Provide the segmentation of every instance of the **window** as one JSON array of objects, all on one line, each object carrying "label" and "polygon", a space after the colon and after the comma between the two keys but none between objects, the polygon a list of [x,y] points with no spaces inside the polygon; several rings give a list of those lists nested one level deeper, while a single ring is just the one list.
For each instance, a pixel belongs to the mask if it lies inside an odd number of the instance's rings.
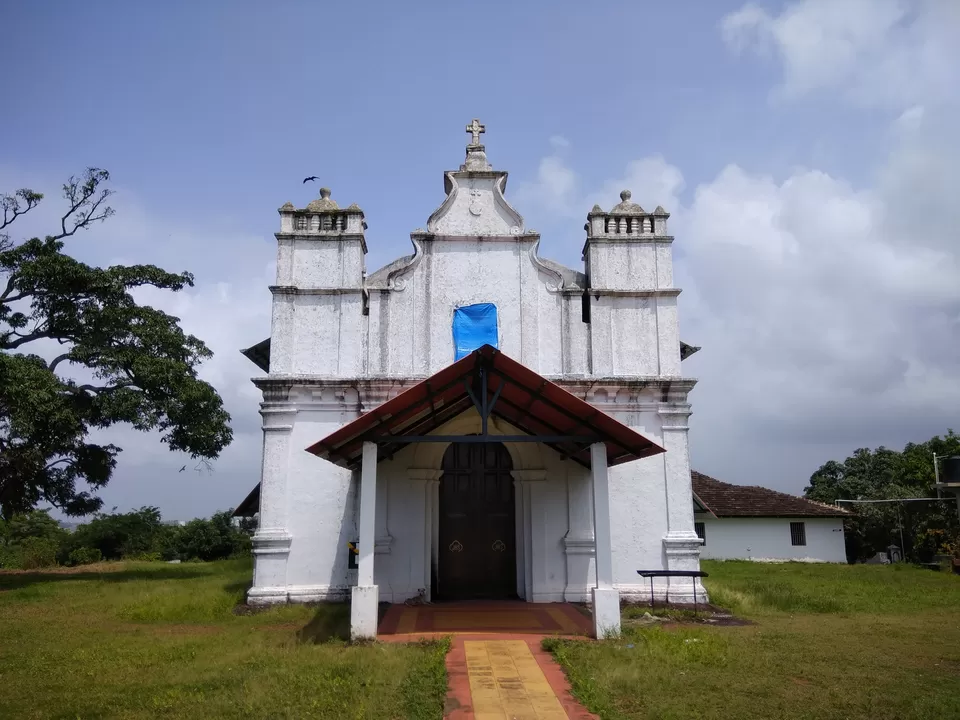
[{"label": "window", "polygon": [[704,541],[705,546],[705,522],[695,522],[695,531],[697,535],[700,539]]},{"label": "window", "polygon": [[805,522],[791,522],[790,527],[792,546],[806,546],[805,529]]}]

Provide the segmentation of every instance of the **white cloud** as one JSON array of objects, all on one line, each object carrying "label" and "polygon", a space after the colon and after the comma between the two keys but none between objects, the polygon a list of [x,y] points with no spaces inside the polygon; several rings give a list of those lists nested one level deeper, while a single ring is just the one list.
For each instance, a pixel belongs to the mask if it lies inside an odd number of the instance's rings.
[{"label": "white cloud", "polygon": [[[684,363],[684,372],[701,380],[692,394],[691,451],[695,467],[734,482],[763,484],[798,493],[813,471],[829,458],[841,459],[858,447],[897,446],[944,433],[955,421],[960,399],[960,246],[956,231],[960,224],[960,143],[957,139],[958,112],[938,90],[949,71],[939,64],[945,29],[933,27],[957,17],[941,7],[952,3],[906,6],[887,0],[869,3],[807,0],[774,17],[751,5],[726,18],[722,30],[729,44],[756,48],[763,42],[776,49],[784,65],[784,95],[799,103],[813,89],[832,89],[843,101],[881,111],[896,110],[875,152],[876,169],[851,172],[852,180],[814,168],[800,168],[780,179],[732,163],[685,195],[682,171],[658,155],[629,162],[620,177],[567,199],[579,218],[595,201],[608,210],[623,187],[633,190],[633,200],[646,207],[661,203],[670,211],[677,285],[684,289],[680,299],[681,337],[704,348]],[[563,163],[550,166],[572,189],[582,185],[576,172]],[[890,62],[903,62],[905,67],[888,74]],[[578,237],[566,257],[571,257],[582,240]]]},{"label": "white cloud", "polygon": [[549,144],[555,148],[560,149],[566,148],[570,146],[570,141],[566,138],[560,135],[554,135],[549,138]]},{"label": "white cloud", "polygon": [[571,203],[577,195],[578,181],[576,175],[559,155],[554,154],[543,158],[540,162],[535,181],[520,184],[515,196],[519,208],[526,204],[546,208],[561,216],[570,216],[578,211]]},{"label": "white cloud", "polygon": [[790,100],[818,90],[839,90],[862,106],[906,107],[924,98],[931,103],[957,97],[959,81],[957,38],[960,34],[960,4],[938,0],[803,0],[788,4],[776,17],[751,3],[723,18],[720,25],[721,34],[730,48],[738,52],[751,48],[765,55],[772,47],[782,61],[784,76],[779,93]]},{"label": "white cloud", "polygon": [[668,211],[679,203],[678,197],[683,188],[683,178],[679,170],[667,163],[662,156],[657,155],[628,163],[622,177],[605,182],[598,190],[587,194],[586,199],[577,205],[577,215],[583,215],[583,206],[591,207],[596,204],[607,210],[619,201],[619,193],[626,188],[632,192],[631,200],[652,211],[657,205],[663,205]]},{"label": "white cloud", "polygon": [[905,132],[912,132],[918,130],[922,125],[924,115],[925,111],[923,105],[916,105],[904,111],[899,117],[895,123],[895,128]]},{"label": "white cloud", "polygon": [[739,53],[751,48],[758,51],[762,51],[768,48],[767,42],[771,34],[772,18],[765,10],[752,3],[747,3],[738,10],[723,17],[720,24],[722,37],[729,47]]}]

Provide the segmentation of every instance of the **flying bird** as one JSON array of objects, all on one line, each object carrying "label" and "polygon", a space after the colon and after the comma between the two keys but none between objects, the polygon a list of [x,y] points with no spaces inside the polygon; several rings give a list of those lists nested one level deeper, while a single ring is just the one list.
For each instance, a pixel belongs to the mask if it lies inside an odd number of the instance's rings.
[{"label": "flying bird", "polygon": [[185,471],[186,467],[186,465],[185,465],[177,472],[181,472]]},{"label": "flying bird", "polygon": [[318,179],[317,176],[311,176],[309,177],[308,177],[303,180],[303,184],[304,184],[309,181],[313,181]]}]

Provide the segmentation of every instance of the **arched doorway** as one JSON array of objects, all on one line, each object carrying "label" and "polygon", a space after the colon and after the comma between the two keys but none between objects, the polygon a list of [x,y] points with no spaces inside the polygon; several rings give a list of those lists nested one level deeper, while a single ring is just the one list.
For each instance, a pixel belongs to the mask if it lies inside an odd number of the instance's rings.
[{"label": "arched doorway", "polygon": [[438,561],[436,583],[432,596],[442,600],[486,599],[504,599],[516,597],[515,499],[511,455],[501,443],[452,443],[445,452],[439,489]]}]

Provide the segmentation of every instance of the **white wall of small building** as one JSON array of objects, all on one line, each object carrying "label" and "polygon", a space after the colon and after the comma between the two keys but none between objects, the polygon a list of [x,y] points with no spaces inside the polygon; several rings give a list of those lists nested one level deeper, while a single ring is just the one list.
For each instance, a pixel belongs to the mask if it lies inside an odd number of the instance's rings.
[{"label": "white wall of small building", "polygon": [[[695,521],[704,523],[705,542],[701,549],[700,558],[705,559],[759,559],[816,560],[824,562],[846,562],[843,523],[841,518],[802,517],[788,518],[764,517],[735,517],[717,518],[697,513]],[[802,546],[792,545],[791,522],[803,522],[805,527],[806,544]]]}]

